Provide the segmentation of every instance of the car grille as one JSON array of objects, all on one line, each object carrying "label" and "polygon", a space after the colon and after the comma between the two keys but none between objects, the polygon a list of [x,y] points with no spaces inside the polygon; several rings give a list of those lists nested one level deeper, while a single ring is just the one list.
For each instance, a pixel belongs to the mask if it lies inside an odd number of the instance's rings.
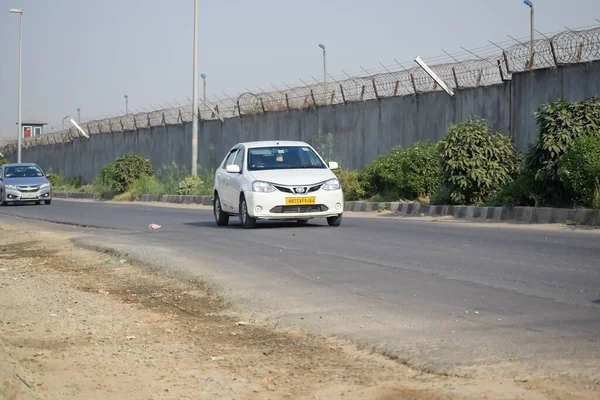
[{"label": "car grille", "polygon": [[39,185],[35,185],[37,186],[18,186],[18,190],[21,192],[27,193],[32,192],[37,192],[39,189]]},{"label": "car grille", "polygon": [[319,190],[323,185],[324,184],[317,184],[319,185],[312,186],[306,187],[308,186],[298,186],[300,187],[304,187],[306,192],[296,193],[294,190],[295,187],[289,187],[278,185],[273,185],[276,189],[282,192],[288,193],[299,194],[311,193]]},{"label": "car grille", "polygon": [[287,205],[285,206],[278,206],[274,207],[269,211],[272,213],[301,213],[320,212],[328,211],[328,207],[324,205]]},{"label": "car grille", "polygon": [[276,189],[282,192],[289,193],[293,193],[292,189],[287,187],[277,185],[273,185]]}]

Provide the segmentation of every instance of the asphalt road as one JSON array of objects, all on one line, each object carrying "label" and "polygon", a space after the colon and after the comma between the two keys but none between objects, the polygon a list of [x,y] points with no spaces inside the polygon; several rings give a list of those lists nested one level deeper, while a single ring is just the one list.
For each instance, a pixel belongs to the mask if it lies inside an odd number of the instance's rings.
[{"label": "asphalt road", "polygon": [[[260,222],[257,230],[242,230],[234,219],[228,228],[216,228],[211,211],[204,209],[156,207],[144,205],[56,201],[50,206],[25,206],[0,208],[0,215],[107,228],[89,231],[79,240],[82,244],[113,248],[150,263],[205,280],[244,308],[255,312],[271,321],[349,338],[374,347],[413,366],[453,373],[481,371],[480,365],[496,366],[495,373],[510,375],[562,372],[566,371],[591,377],[598,376],[597,361],[600,357],[600,235],[598,231],[591,232],[521,227],[493,227],[485,225],[419,221],[396,218],[346,218],[340,228],[329,228],[323,220],[302,227],[283,223]],[[150,222],[163,225],[159,231],[148,230]]]}]

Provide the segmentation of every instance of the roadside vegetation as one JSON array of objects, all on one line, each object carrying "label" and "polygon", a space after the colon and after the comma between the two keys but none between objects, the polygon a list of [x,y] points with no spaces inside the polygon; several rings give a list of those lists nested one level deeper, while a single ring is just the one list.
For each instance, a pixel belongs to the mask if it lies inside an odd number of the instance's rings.
[{"label": "roadside vegetation", "polygon": [[112,163],[104,167],[97,178],[88,185],[83,185],[80,178],[68,179],[53,173],[50,180],[55,191],[97,193],[101,194],[103,198],[121,201],[139,201],[144,194],[189,195],[211,195],[214,179],[214,171],[199,168],[199,174],[195,177],[190,174],[188,168],[184,168],[174,163],[155,169],[147,158],[137,155],[126,155],[117,159]]},{"label": "roadside vegetation", "polygon": [[537,139],[525,154],[517,154],[510,138],[500,132],[492,131],[483,119],[473,116],[458,124],[449,126],[444,139],[437,143],[418,142],[407,148],[394,147],[386,154],[380,155],[361,171],[341,170],[337,172],[343,186],[347,200],[396,201],[416,201],[429,204],[511,206],[580,207],[600,209],[600,102],[596,96],[580,102],[569,102],[561,100],[546,105],[535,113],[538,130]]},{"label": "roadside vegetation", "polygon": [[[396,147],[376,158],[361,171],[341,169],[334,171],[341,181],[347,201],[365,200],[382,202],[401,201],[415,201],[427,204],[514,206],[580,207],[600,209],[600,101],[595,96],[584,101],[574,102],[559,100],[541,107],[535,114],[538,132],[536,139],[525,154],[517,154],[510,138],[501,132],[493,131],[482,118],[473,116],[448,128],[444,139],[436,143],[427,141],[417,142],[407,148]],[[144,194],[211,195],[215,171],[200,168],[199,177],[190,176],[188,169],[173,164],[155,169],[148,160],[138,155],[126,155],[105,166],[98,177],[89,185],[83,185],[80,179],[65,179],[54,174],[51,179],[55,191],[78,191],[100,193],[106,198],[127,201],[139,200]],[[334,159],[334,135],[317,132],[312,145],[328,160]]]}]

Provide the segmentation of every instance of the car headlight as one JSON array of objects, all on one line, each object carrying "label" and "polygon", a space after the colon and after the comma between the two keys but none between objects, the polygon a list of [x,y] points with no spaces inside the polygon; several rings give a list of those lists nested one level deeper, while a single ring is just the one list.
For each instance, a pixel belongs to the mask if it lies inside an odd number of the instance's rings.
[{"label": "car headlight", "polygon": [[334,178],[335,179],[328,180],[322,187],[322,189],[331,191],[332,190],[337,190],[341,188],[339,180]]},{"label": "car headlight", "polygon": [[275,187],[270,184],[266,182],[259,181],[255,181],[252,185],[252,189],[254,192],[269,193],[276,191]]},{"label": "car headlight", "polygon": [[46,188],[51,186],[50,185],[49,183],[44,183],[40,186],[40,189]]},{"label": "car headlight", "polygon": [[15,185],[5,185],[6,190],[7,189],[11,189],[16,190],[17,188],[17,186]]}]

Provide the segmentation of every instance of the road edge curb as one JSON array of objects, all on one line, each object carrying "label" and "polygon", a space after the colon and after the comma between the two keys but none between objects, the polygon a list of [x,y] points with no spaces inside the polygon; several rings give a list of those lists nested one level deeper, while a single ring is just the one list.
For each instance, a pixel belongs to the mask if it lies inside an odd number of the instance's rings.
[{"label": "road edge curb", "polygon": [[[584,209],[572,209],[541,207],[490,207],[439,205],[428,205],[415,202],[377,202],[349,201],[344,204],[345,211],[358,212],[365,212],[388,211],[408,216],[448,216],[458,219],[465,219],[489,222],[506,222],[511,221],[532,224],[560,224],[564,223],[593,226],[600,226],[600,210]],[[154,195],[143,195],[140,202],[155,202],[179,204],[194,204],[208,206],[212,206],[212,196]],[[68,192],[56,192],[52,194],[56,198],[63,198],[101,200],[103,195],[96,193]]]}]

